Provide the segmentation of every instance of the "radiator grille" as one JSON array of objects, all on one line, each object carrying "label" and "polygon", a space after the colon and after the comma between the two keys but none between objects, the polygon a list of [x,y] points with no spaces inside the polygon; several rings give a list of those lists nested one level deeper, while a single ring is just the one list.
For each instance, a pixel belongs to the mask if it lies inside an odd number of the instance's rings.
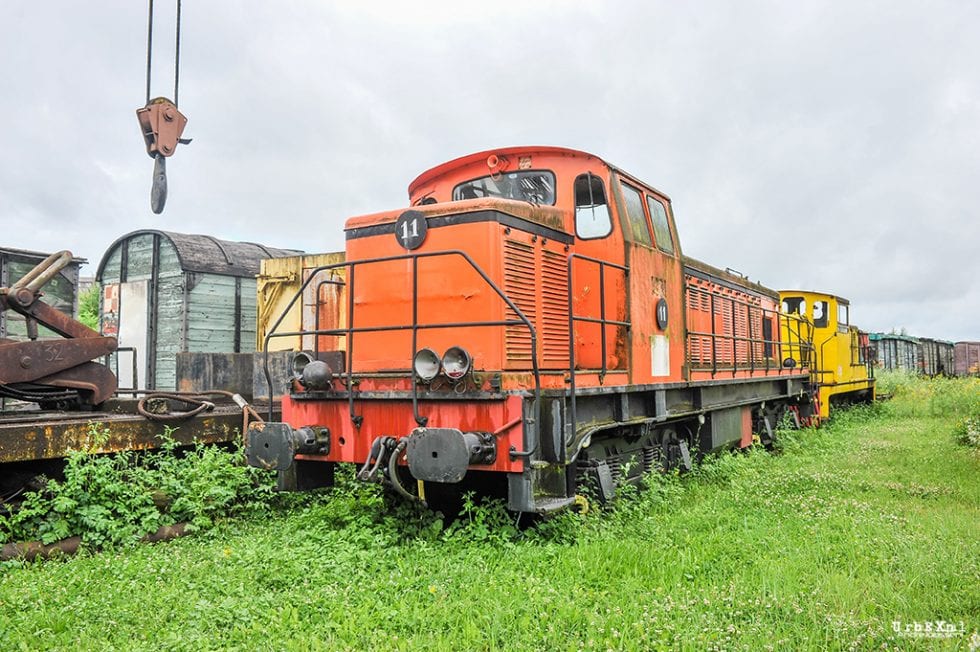
[{"label": "radiator grille", "polygon": [[[538,248],[534,244],[515,240],[504,240],[504,291],[532,323],[538,335],[539,345],[539,365],[543,368],[564,368],[568,363],[567,265],[565,256],[561,253]],[[530,365],[532,356],[530,333],[524,325],[506,327],[505,340],[506,355],[509,362]],[[508,307],[505,313],[508,320],[518,319],[517,315]]]},{"label": "radiator grille", "polygon": [[[537,315],[535,295],[535,275],[534,250],[532,245],[512,240],[504,240],[504,291],[531,322],[535,325],[537,321]],[[507,358],[514,362],[531,362],[531,334],[525,325],[506,326],[505,344]],[[508,307],[506,311],[506,320],[518,320],[518,315]]]},{"label": "radiator grille", "polygon": [[542,250],[541,280],[542,294],[542,322],[540,326],[542,341],[542,358],[545,367],[568,366],[568,307],[567,264],[565,256],[557,252]]}]

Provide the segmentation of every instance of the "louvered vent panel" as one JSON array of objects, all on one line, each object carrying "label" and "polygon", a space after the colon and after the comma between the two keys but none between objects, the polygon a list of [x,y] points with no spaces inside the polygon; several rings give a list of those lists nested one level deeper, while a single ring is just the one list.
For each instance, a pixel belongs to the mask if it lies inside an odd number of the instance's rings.
[{"label": "louvered vent panel", "polygon": [[747,364],[749,360],[748,349],[748,318],[747,313],[748,307],[739,303],[734,304],[735,324],[736,348],[736,362],[742,364]]},{"label": "louvered vent panel", "polygon": [[539,328],[543,351],[542,362],[544,367],[566,367],[568,363],[568,335],[567,262],[564,254],[543,249],[541,262],[542,276],[541,282],[542,294],[542,318]]},{"label": "louvered vent panel", "polygon": [[765,344],[766,334],[763,329],[763,319],[761,310],[754,308],[752,312],[751,330],[755,339],[760,340],[759,342],[754,342],[752,346],[752,355],[755,360],[765,360]]},{"label": "louvered vent panel", "polygon": [[717,296],[715,300],[714,312],[716,340],[715,347],[715,356],[718,363],[731,365],[734,361],[734,348],[731,336],[733,332],[731,305],[723,296]]},{"label": "louvered vent panel", "polygon": [[696,289],[692,287],[689,287],[687,293],[687,306],[689,310],[700,310],[700,298],[701,292]]},{"label": "louvered vent panel", "polygon": [[[504,291],[531,322],[533,324],[537,323],[535,295],[535,276],[534,253],[532,245],[511,240],[505,240],[504,247]],[[521,361],[530,363],[532,354],[530,333],[524,324],[506,327],[505,344],[507,358],[513,362]],[[505,312],[507,321],[520,318],[508,307]]]},{"label": "louvered vent panel", "polygon": [[703,357],[701,339],[699,336],[689,336],[688,341],[688,359],[695,365],[703,363]]}]

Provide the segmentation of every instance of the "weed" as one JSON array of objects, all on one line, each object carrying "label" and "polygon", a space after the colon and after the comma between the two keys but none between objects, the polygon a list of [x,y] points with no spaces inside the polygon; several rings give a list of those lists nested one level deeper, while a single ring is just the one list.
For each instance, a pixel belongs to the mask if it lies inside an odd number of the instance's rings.
[{"label": "weed", "polygon": [[463,495],[462,508],[458,519],[449,525],[443,534],[443,540],[459,543],[489,543],[504,544],[513,542],[520,536],[514,517],[506,510],[504,501],[497,499],[478,499],[472,491]]},{"label": "weed", "polygon": [[97,283],[92,283],[92,285],[78,295],[79,312],[78,317],[79,321],[90,328],[97,331],[99,330],[99,302],[101,295],[101,286]]},{"label": "weed", "polygon": [[[186,521],[196,529],[209,528],[216,517],[267,508],[272,492],[272,475],[242,465],[239,453],[201,444],[188,450],[179,451],[169,429],[160,435],[162,445],[160,450],[141,454],[127,451],[111,455],[96,455],[84,450],[68,454],[62,480],[48,479],[41,490],[27,493],[19,507],[0,521],[0,541],[39,540],[46,544],[73,536],[80,536],[85,545],[92,548],[103,548],[133,542],[165,525]],[[107,429],[100,424],[91,424],[91,435],[96,442],[108,437]]]},{"label": "weed", "polygon": [[963,444],[971,447],[980,449],[980,415],[964,418],[954,433],[958,441]]},{"label": "weed", "polygon": [[931,378],[897,372],[889,372],[880,374],[878,381],[879,390],[891,394],[894,400],[886,402],[885,410],[891,415],[898,416],[966,417],[980,414],[980,378],[975,377],[963,378],[947,378],[943,377]]}]

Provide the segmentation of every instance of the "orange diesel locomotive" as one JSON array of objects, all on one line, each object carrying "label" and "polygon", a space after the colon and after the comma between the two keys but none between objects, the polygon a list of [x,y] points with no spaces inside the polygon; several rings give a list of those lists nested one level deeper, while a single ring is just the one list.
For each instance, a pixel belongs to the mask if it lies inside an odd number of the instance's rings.
[{"label": "orange diesel locomotive", "polygon": [[[510,510],[543,513],[572,504],[581,483],[590,484],[601,500],[613,496],[616,486],[654,467],[689,466],[692,453],[750,444],[755,434],[766,440],[786,407],[809,404],[807,355],[789,356],[813,346],[807,323],[779,312],[779,293],[682,255],[669,197],[596,156],[559,147],[519,147],[480,153],[453,160],[423,173],[409,185],[410,208],[348,219],[345,262],[314,269],[293,302],[310,286],[342,292],[344,316],[322,312],[304,334],[341,345],[334,351],[312,351],[282,402],[283,422],[253,425],[246,450],[251,465],[279,469],[281,488],[304,489],[330,484],[336,462],[360,464],[359,478],[386,482],[402,495],[424,501],[453,494],[462,488],[492,485],[506,491]],[[272,330],[266,339],[298,335]]]}]

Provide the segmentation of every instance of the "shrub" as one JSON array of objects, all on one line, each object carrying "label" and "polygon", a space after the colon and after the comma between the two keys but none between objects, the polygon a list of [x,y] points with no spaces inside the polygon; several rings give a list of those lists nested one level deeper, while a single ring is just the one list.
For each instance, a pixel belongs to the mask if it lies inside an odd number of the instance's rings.
[{"label": "shrub", "polygon": [[[110,455],[97,455],[84,451],[71,452],[66,461],[63,480],[46,480],[43,489],[27,493],[20,505],[9,514],[0,518],[0,541],[39,540],[46,544],[72,536],[80,536],[84,545],[96,548],[109,547],[137,541],[160,527],[186,521],[197,529],[211,527],[215,518],[265,506],[272,495],[274,475],[243,465],[240,452],[201,444],[184,451],[179,450],[168,429],[161,437],[163,444],[161,450],[143,453],[128,451]],[[92,423],[92,437],[97,440],[108,437],[105,426]]]},{"label": "shrub", "polygon": [[958,441],[963,444],[971,447],[980,449],[980,413],[978,415],[966,418],[962,421],[957,429],[955,434]]}]

